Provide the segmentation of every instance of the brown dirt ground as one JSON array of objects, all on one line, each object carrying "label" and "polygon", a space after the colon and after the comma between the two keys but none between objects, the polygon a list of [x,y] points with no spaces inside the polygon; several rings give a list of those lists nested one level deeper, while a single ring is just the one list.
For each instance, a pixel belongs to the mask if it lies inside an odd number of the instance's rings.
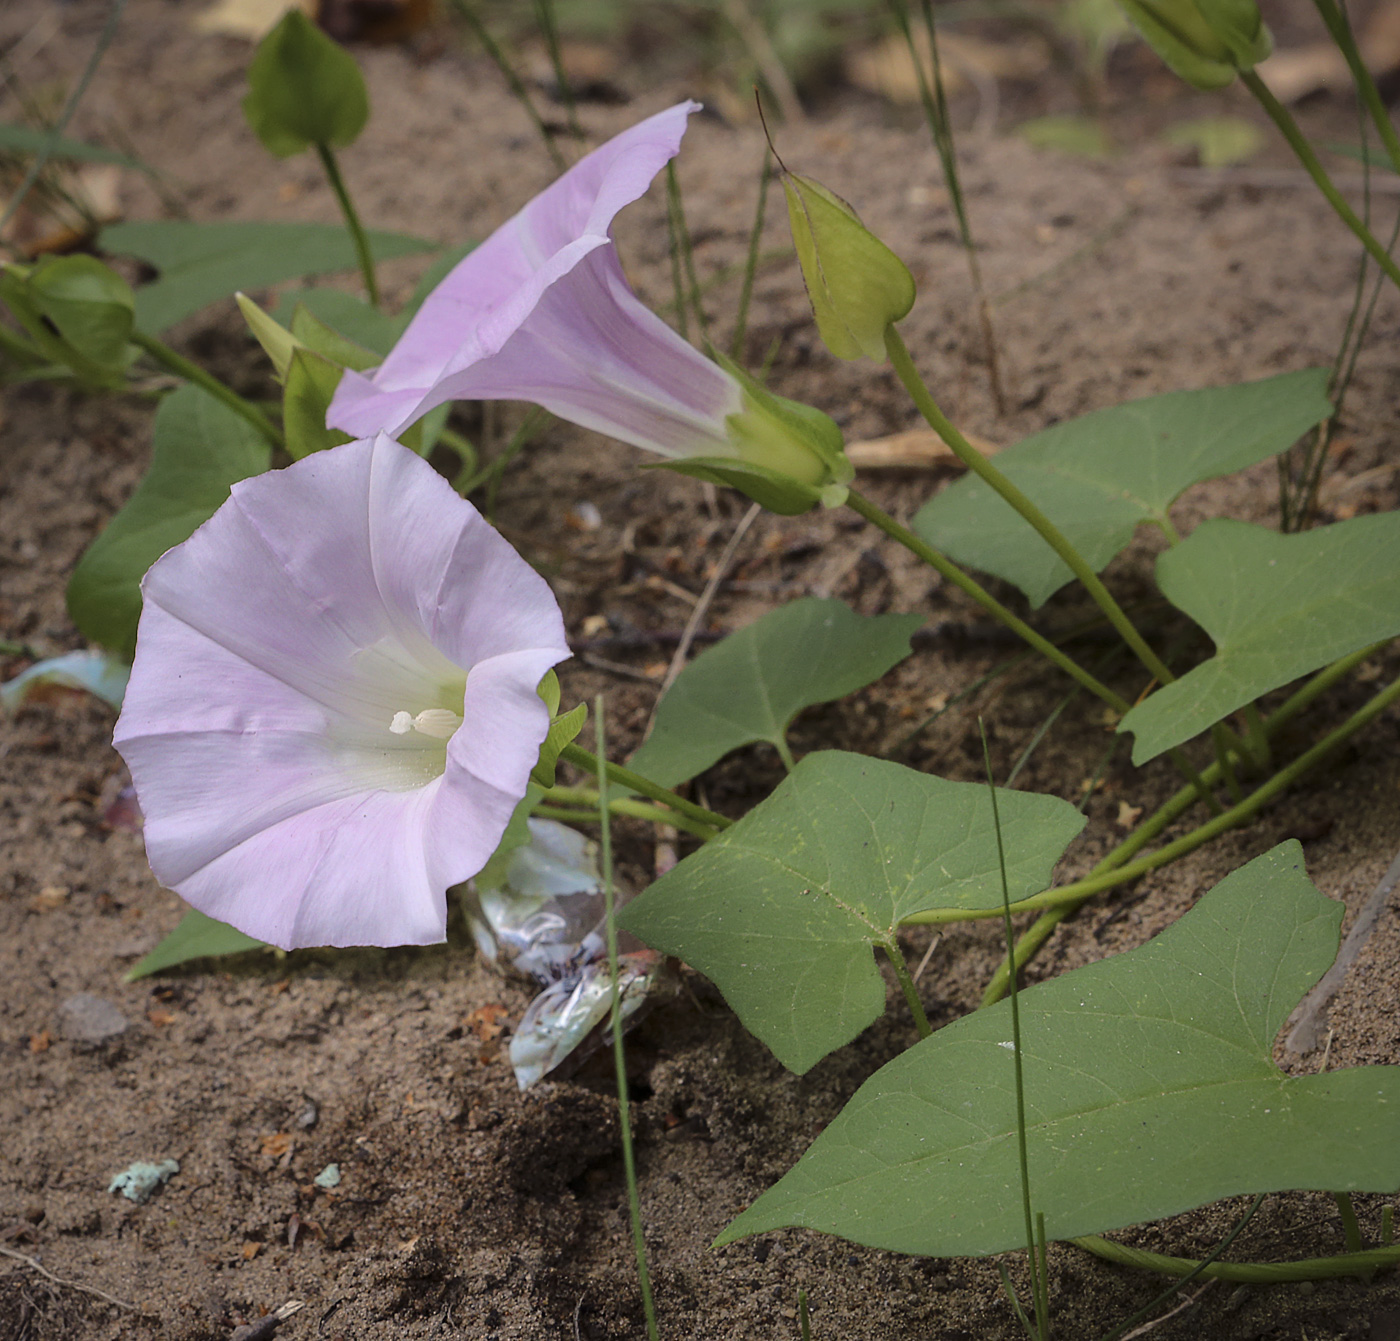
[{"label": "brown dirt ground", "polygon": [[[528,995],[478,963],[458,918],[443,949],[252,956],[126,985],[122,973],[179,921],[181,902],[150,878],[137,836],[103,827],[98,799],[123,770],[109,743],[113,714],[95,701],[63,694],[0,722],[0,1241],[65,1282],[0,1258],[0,1335],[10,1339],[217,1338],[293,1298],[307,1301],[282,1337],[630,1338],[642,1336],[609,1074],[599,1063],[520,1095],[479,1008],[498,1003],[517,1021]],[[1124,398],[1326,363],[1339,339],[1355,269],[1355,247],[1306,188],[1261,186],[1249,169],[1204,182],[1136,131],[1163,117],[1249,109],[1237,92],[1197,99],[1133,57],[1117,127],[1138,146],[1108,164],[1034,153],[1012,137],[966,137],[965,173],[1011,396],[997,416],[937,163],[917,122],[853,93],[834,97],[809,125],[782,129],[784,158],[843,193],[913,266],[922,291],[906,337],[955,420],[999,443]],[[865,1077],[912,1038],[903,1006],[802,1078],[787,1075],[694,974],[630,1038],[642,1195],[663,1334],[699,1338],[796,1337],[797,1290],[810,1292],[817,1338],[947,1341],[1017,1335],[992,1262],[907,1259],[795,1232],[710,1250],[712,1236],[789,1166]],[[566,695],[606,693],[617,757],[636,746],[676,633],[745,503],[664,473],[636,471],[637,453],[557,425],[506,475],[497,517],[505,533],[551,577],[584,660],[568,668]],[[376,114],[343,166],[368,221],[452,240],[484,235],[552,176],[544,153],[492,67],[430,33],[408,47],[361,50]],[[194,218],[335,219],[335,205],[310,158],[270,162],[238,114],[247,45],[189,32],[194,5],[136,0],[72,130],[84,136],[122,127],[136,151],[166,172]],[[800,593],[836,594],[862,611],[926,610],[932,622],[911,658],[872,689],[800,721],[795,744],[890,751],[930,709],[1012,650],[967,603],[847,514],[759,519],[709,616],[724,631]],[[61,596],[72,563],[136,484],[146,459],[150,405],[33,385],[6,392],[0,490],[0,629],[54,652],[78,645]],[[1246,829],[1086,911],[1034,964],[1037,977],[1142,943],[1229,870],[1289,835],[1304,839],[1312,879],[1355,912],[1396,852],[1400,725],[1392,713]],[[911,427],[915,417],[885,369],[835,363],[815,339],[794,265],[780,260],[761,270],[748,346],[755,363],[777,342],[772,385],[832,412],[853,440]],[[1214,1286],[1156,1336],[1395,1338],[1400,1287],[1386,1277],[1263,1289]],[[694,122],[678,165],[702,275],[738,259],[751,218],[761,136],[709,116]],[[1383,301],[1357,376],[1329,497],[1335,510],[1392,507],[1399,303]],[[1065,690],[1050,677],[1022,670],[929,725],[904,755],[914,766],[958,778],[978,777],[975,712],[985,714],[1002,776]],[[1400,1061],[1400,922],[1393,902],[1333,1008],[1329,1066]],[[1050,1261],[1057,1336],[1092,1338],[1152,1297],[1160,1283],[1057,1246]],[[0,48],[44,22],[59,25],[23,71],[30,85],[76,72],[101,24],[101,4],[10,0],[0,15]],[[1342,1231],[1328,1198],[1272,1196],[1237,1246],[1240,1257],[1289,1259],[1340,1250]],[[1034,756],[1021,785],[1077,798],[1109,740],[1097,708],[1076,700]],[[970,1009],[998,954],[992,930],[978,925],[945,936],[922,983],[935,1024]],[[1120,754],[1088,806],[1092,825],[1063,865],[1072,877],[1113,842],[1120,801],[1151,806],[1172,787],[1159,766],[1133,774]],[[188,322],[173,339],[241,384],[256,385],[261,359],[227,306]],[[622,220],[620,242],[639,289],[657,304],[670,295],[663,207],[654,194]],[[1196,491],[1177,510],[1181,526],[1219,511],[1268,521],[1276,507],[1271,465]],[[648,84],[643,61],[622,70],[627,106],[584,105],[583,122],[595,141],[701,87]],[[1240,1212],[1235,1202],[1125,1233],[1139,1245],[1200,1256]],[[63,1038],[56,1010],[77,991],[106,997],[133,1023],[120,1040],[89,1050]],[[707,775],[710,803],[737,808],[779,780],[778,760],[760,749]],[[130,1160],[169,1158],[181,1172],[141,1208],[104,1190]],[[907,517],[942,478],[910,472],[868,479],[882,504]],[[1294,748],[1364,701],[1366,685],[1341,688],[1297,724]],[[1152,546],[1142,541],[1112,571],[1128,593],[1144,590]],[[159,217],[161,200],[136,178],[123,187],[127,217]],[[652,858],[646,834],[622,832],[624,865],[643,879]],[[561,530],[560,509],[585,500],[600,509],[600,530]],[[1064,104],[1053,83],[1017,92],[1025,111]],[[405,298],[418,266],[399,262],[386,273],[391,299]],[[735,304],[733,282],[708,299],[723,338]],[[345,1180],[331,1196],[310,1181],[334,1160]],[[1348,115],[1323,103],[1313,116],[1345,137]],[[1081,610],[1059,597],[1044,619],[1063,626]],[[1375,1237],[1380,1198],[1360,1198],[1363,1227]],[[767,244],[786,241],[775,212]]]}]

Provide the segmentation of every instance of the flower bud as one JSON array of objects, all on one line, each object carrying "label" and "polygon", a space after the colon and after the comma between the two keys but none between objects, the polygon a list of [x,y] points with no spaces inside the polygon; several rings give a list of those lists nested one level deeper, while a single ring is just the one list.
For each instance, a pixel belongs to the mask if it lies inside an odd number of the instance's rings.
[{"label": "flower bud", "polygon": [[899,258],[864,226],[850,205],[814,180],[784,172],[783,179],[792,235],[820,335],[831,352],[844,359],[869,357],[883,362],[885,356],[884,338],[887,327],[907,315],[916,297],[913,277]]},{"label": "flower bud", "polygon": [[1220,88],[1232,82],[1239,70],[1251,68],[1269,55],[1273,43],[1254,0],[1119,0],[1124,9],[1144,38],[1175,74],[1199,89]]}]

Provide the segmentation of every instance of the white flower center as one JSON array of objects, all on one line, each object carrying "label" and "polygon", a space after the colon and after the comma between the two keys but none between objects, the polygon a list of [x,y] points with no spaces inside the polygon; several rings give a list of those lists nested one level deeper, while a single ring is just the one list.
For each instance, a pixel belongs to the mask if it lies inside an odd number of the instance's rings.
[{"label": "white flower center", "polygon": [[430,708],[413,715],[406,711],[395,712],[388,729],[395,735],[405,735],[412,731],[437,740],[449,740],[462,724],[462,716],[448,709],[440,708]]}]

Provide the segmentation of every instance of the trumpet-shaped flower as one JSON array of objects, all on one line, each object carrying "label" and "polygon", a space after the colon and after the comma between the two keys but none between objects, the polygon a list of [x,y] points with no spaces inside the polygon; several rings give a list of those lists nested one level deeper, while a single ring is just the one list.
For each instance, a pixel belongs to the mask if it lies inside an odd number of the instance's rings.
[{"label": "trumpet-shaped flower", "polygon": [[609,231],[616,213],[644,193],[658,171],[677,153],[689,117],[700,105],[689,101],[651,117],[587,155],[461,261],[429,296],[383,364],[370,375],[346,371],[326,416],[329,426],[351,433],[399,432],[436,406],[453,399],[510,399],[534,402],[569,421],[668,457],[740,458],[808,484],[825,483],[830,465],[793,426],[762,412],[740,380],[703,356],[639,301],[628,285]]},{"label": "trumpet-shaped flower", "polygon": [[148,857],[156,877],[203,912],[280,946],[428,943],[445,939],[447,887],[476,873],[491,856],[525,787],[549,725],[549,710],[536,691],[543,674],[569,655],[560,613],[548,586],[428,464],[386,436],[344,445],[235,485],[230,499],[189,540],[166,553],[146,574],[135,664],[114,739],[130,768],[144,814]]}]

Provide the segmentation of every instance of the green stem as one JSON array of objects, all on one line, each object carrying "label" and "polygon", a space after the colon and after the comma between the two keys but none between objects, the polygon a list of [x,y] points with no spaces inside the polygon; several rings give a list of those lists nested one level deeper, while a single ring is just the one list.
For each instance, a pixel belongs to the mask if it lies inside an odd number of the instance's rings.
[{"label": "green stem", "polygon": [[1400,1247],[1381,1248],[1329,1257],[1299,1260],[1291,1263],[1207,1263],[1130,1248],[1098,1236],[1079,1236],[1066,1241],[1108,1261],[1164,1274],[1182,1276],[1193,1274],[1236,1283],[1267,1284],[1326,1279],[1348,1275],[1365,1276],[1383,1268],[1400,1264]]},{"label": "green stem", "polygon": [[781,735],[772,740],[786,771],[790,774],[797,765],[786,737]]},{"label": "green stem", "polygon": [[282,434],[258,408],[199,366],[156,338],[140,331],[133,331],[130,340],[171,372],[202,389],[249,423],[274,447],[280,448],[285,445]]},{"label": "green stem", "polygon": [[559,757],[590,773],[595,773],[600,766],[606,766],[607,776],[611,782],[646,796],[713,830],[722,830],[729,827],[733,821],[695,804],[627,768],[610,762],[600,765],[597,758],[574,743],[569,743],[560,752]]},{"label": "green stem", "polygon": [[1216,758],[1227,789],[1234,803],[1238,805],[1244,798],[1231,758],[1231,743],[1218,722],[1211,730],[1212,741],[1216,752]]},{"label": "green stem", "polygon": [[897,980],[912,1014],[917,1031],[921,1040],[930,1037],[933,1031],[918,995],[917,986],[912,977],[895,938],[891,936],[882,946],[893,968]]},{"label": "green stem", "polygon": [[[627,798],[614,798],[607,803],[610,813],[660,824],[667,824],[706,841],[717,835],[717,830],[664,807]],[[600,823],[600,811],[595,792],[593,805],[588,807],[570,808],[549,804],[549,798],[535,808],[533,813],[543,818],[550,818],[563,822]]]},{"label": "green stem", "polygon": [[1246,728],[1243,744],[1246,752],[1252,764],[1261,770],[1268,767],[1271,759],[1271,750],[1264,723],[1256,703],[1250,702],[1243,710]]},{"label": "green stem", "polygon": [[1176,678],[1144,640],[1086,560],[1039,508],[1008,478],[980,453],[942,413],[920,376],[896,327],[892,324],[886,328],[886,349],[894,369],[925,419],[967,468],[980,477],[1025,519],[1075,575],[1115,629],[1151,674],[1164,685]]},{"label": "green stem", "polygon": [[592,756],[602,812],[600,858],[605,907],[605,926],[611,983],[610,1024],[612,1038],[625,1180],[628,1192],[629,1212],[639,1286],[649,1341],[658,1341],[659,1337],[650,1283],[630,1122],[630,1094],[627,1076],[622,1022],[619,947],[615,914],[612,848],[607,796],[610,768],[606,761],[606,740],[604,720],[604,695],[595,698],[594,710],[597,755]]},{"label": "green stem", "polygon": [[1336,214],[1358,239],[1389,279],[1400,288],[1400,268],[1342,197],[1289,112],[1277,99],[1254,71],[1241,71],[1240,78],[1273,121]]},{"label": "green stem", "polygon": [[1081,667],[1059,648],[1018,617],[959,567],[854,489],[847,496],[847,506],[921,559],[1078,683],[1120,713],[1126,713],[1131,706],[1128,701]]},{"label": "green stem", "polygon": [[1355,1253],[1362,1251],[1364,1246],[1359,1224],[1350,1195],[1343,1192],[1333,1193],[1343,1225],[1345,1240],[1349,1252]]},{"label": "green stem", "polygon": [[[1012,912],[1054,910],[1062,918],[1089,897],[1132,880],[1193,851],[1221,833],[1239,825],[1259,811],[1330,752],[1400,698],[1400,679],[1376,695],[1361,709],[1244,800],[1189,833],[1137,861],[1116,863],[1111,869],[1105,869],[1121,852],[1121,848],[1098,865],[1092,874],[1079,881],[1040,893],[1012,904]],[[904,918],[901,925],[937,925],[1002,916],[999,908],[983,909],[937,909]],[[1160,815],[1179,798],[1174,796]],[[1208,781],[1216,766],[1204,775]]]},{"label": "green stem", "polygon": [[1314,0],[1315,6],[1348,63],[1356,87],[1363,103],[1369,111],[1395,171],[1400,174],[1400,139],[1391,120],[1387,107],[1359,51],[1350,25],[1345,15],[1333,0]]},{"label": "green stem", "polygon": [[374,263],[368,240],[342,177],[335,157],[329,145],[318,142],[315,147],[333,191],[336,196],[355,248],[366,290],[371,304],[375,309],[380,309],[381,303]]}]

